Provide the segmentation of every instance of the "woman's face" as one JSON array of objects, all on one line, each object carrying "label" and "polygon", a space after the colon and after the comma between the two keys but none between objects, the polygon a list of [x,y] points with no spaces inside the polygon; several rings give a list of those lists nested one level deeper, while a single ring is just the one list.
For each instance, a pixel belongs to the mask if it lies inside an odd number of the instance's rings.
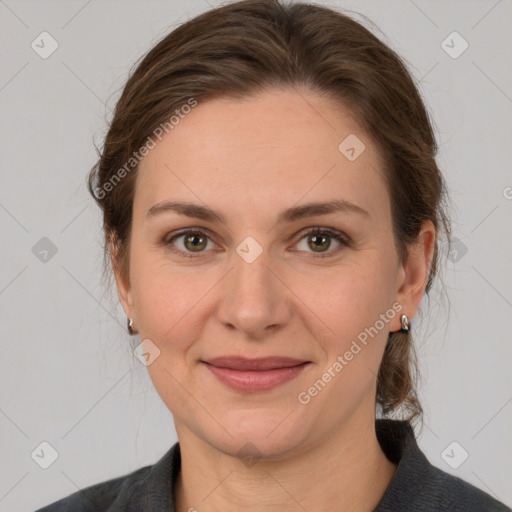
[{"label": "woman's face", "polygon": [[[376,379],[388,332],[400,329],[400,314],[413,316],[423,293],[426,259],[421,254],[409,268],[400,266],[393,240],[390,201],[376,148],[351,117],[328,100],[307,91],[273,90],[244,100],[218,99],[198,104],[147,154],[140,166],[134,199],[129,278],[118,280],[119,294],[127,315],[133,318],[149,357],[148,371],[157,391],[174,416],[179,437],[191,435],[233,456],[250,441],[262,455],[273,458],[305,449],[326,440],[350,420],[355,423],[374,419]],[[276,370],[242,375],[235,370],[216,370],[204,362],[224,356],[259,358],[281,356],[307,363],[298,370]],[[339,209],[304,209],[304,205],[338,202]],[[185,209],[159,208],[169,202],[197,205],[185,214]],[[204,213],[207,209],[218,213],[222,220]],[[179,234],[187,228],[196,233],[190,236]],[[287,372],[294,377],[276,384]],[[319,226],[319,234],[307,232]]]}]

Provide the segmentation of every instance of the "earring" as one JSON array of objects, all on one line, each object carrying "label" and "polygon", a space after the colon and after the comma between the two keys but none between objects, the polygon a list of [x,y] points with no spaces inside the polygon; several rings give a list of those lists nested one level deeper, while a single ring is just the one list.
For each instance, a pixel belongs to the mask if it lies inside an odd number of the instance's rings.
[{"label": "earring", "polygon": [[401,317],[401,328],[400,332],[405,333],[409,333],[410,323],[408,316],[405,314],[404,313]]},{"label": "earring", "polygon": [[133,328],[134,323],[132,318],[127,318],[127,329],[130,335],[132,335],[136,334]]}]

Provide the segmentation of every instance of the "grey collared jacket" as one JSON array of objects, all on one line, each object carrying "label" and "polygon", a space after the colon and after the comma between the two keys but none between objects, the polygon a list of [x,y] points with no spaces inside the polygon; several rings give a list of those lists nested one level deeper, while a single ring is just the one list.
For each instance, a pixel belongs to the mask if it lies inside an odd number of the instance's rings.
[{"label": "grey collared jacket", "polygon": [[[382,449],[390,461],[398,465],[389,485],[374,512],[512,512],[510,508],[485,492],[459,478],[445,472],[431,464],[419,448],[411,425],[405,421],[385,419],[376,419],[376,434]],[[35,512],[176,512],[174,502],[174,489],[181,465],[181,456],[179,443],[175,443],[155,465],[146,466],[126,475],[93,485],[40,509]]]}]

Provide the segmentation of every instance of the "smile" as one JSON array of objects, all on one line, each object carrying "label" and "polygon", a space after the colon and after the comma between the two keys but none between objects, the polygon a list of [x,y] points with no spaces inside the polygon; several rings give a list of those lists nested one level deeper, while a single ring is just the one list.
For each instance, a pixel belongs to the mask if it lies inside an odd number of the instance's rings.
[{"label": "smile", "polygon": [[237,369],[218,366],[207,362],[200,362],[211,372],[216,376],[219,381],[234,390],[244,392],[256,392],[267,391],[272,389],[291,380],[300,374],[305,368],[311,364],[310,362],[295,363],[295,365],[276,367],[268,369]]}]

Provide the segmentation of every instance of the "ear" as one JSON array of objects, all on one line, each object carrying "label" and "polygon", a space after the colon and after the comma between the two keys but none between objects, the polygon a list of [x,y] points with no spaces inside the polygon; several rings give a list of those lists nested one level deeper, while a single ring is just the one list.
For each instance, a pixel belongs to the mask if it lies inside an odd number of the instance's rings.
[{"label": "ear", "polygon": [[396,325],[392,329],[393,331],[401,329],[400,316],[405,313],[410,319],[415,316],[421,301],[424,295],[433,257],[436,239],[436,229],[431,221],[424,221],[421,230],[419,234],[417,243],[409,247],[409,254],[407,260],[399,269],[397,283],[397,289],[395,300],[402,305],[402,309],[396,321]]},{"label": "ear", "polygon": [[118,296],[127,317],[134,318],[134,309],[133,296],[128,275],[123,275],[118,257],[118,243],[114,240],[110,240],[110,251],[112,266],[116,282]]}]

